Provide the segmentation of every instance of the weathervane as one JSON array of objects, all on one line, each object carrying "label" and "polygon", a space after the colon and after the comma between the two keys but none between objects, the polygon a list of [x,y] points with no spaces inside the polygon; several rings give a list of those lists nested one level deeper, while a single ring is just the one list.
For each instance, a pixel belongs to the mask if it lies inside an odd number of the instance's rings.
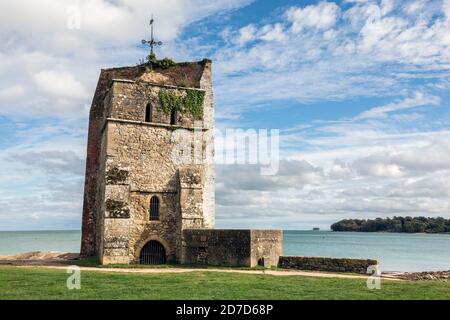
[{"label": "weathervane", "polygon": [[150,21],[151,31],[151,40],[142,40],[142,44],[144,45],[146,44],[150,46],[151,50],[150,54],[150,58],[153,57],[154,53],[154,46],[161,46],[163,43],[160,41],[155,41],[154,39],[153,22],[154,24],[153,14]]}]

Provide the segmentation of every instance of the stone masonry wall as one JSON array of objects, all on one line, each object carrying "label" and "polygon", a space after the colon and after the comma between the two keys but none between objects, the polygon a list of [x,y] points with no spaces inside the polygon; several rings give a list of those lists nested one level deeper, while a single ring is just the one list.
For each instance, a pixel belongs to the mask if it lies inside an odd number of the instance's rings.
[{"label": "stone masonry wall", "polygon": [[[186,90],[173,87],[160,86],[144,82],[136,82],[128,80],[114,79],[112,86],[112,90],[109,92],[111,96],[111,107],[108,111],[107,118],[129,120],[143,122],[145,121],[145,112],[146,108],[149,103],[153,106],[152,122],[162,124],[170,125],[170,115],[162,111],[159,99],[159,92],[163,90],[172,92],[178,95],[182,95]],[[193,127],[195,119],[192,115],[185,113],[177,112],[177,127]],[[198,90],[193,88],[189,90]],[[199,122],[202,123],[200,118]]]},{"label": "stone masonry wall", "polygon": [[[106,177],[110,171],[121,172],[127,172],[126,177],[123,181],[111,181],[107,182],[105,194],[105,202],[114,201],[121,204],[122,210],[126,212],[122,217],[112,216],[107,207],[105,213],[105,219],[104,238],[113,240],[121,237],[121,242],[125,245],[118,250],[105,250],[104,256],[110,256],[103,263],[120,260],[122,263],[137,262],[140,250],[147,241],[157,240],[164,245],[170,262],[176,262],[180,252],[181,230],[181,223],[177,192],[178,188],[178,173],[179,167],[172,159],[171,155],[172,147],[171,136],[172,130],[164,128],[143,125],[132,123],[110,121],[107,125],[108,139],[107,146]],[[160,199],[160,221],[149,221],[150,198],[155,195]],[[190,134],[187,130],[186,134]]]},{"label": "stone masonry wall", "polygon": [[367,259],[350,259],[338,258],[316,257],[287,256],[281,256],[279,262],[279,267],[282,268],[306,270],[340,272],[345,272],[362,274],[366,274],[368,267],[379,263],[375,260]]},{"label": "stone masonry wall", "polygon": [[203,111],[203,127],[205,130],[203,133],[203,141],[206,149],[204,155],[206,160],[204,164],[203,185],[203,226],[206,228],[215,228],[215,177],[214,154],[214,140],[215,118],[214,95],[213,91],[212,70],[212,64],[209,62],[204,64],[204,70],[199,82],[200,88],[204,90],[205,92]]},{"label": "stone masonry wall", "polygon": [[[181,258],[182,229],[186,227],[207,228],[212,224],[211,218],[206,219],[208,224],[204,225],[205,217],[214,217],[214,211],[206,213],[203,205],[204,197],[213,197],[214,191],[214,171],[207,171],[205,164],[195,165],[179,162],[180,156],[173,151],[178,151],[179,141],[187,141],[189,146],[188,154],[193,154],[194,135],[201,140],[200,147],[202,157],[206,157],[207,147],[212,151],[213,138],[205,128],[194,131],[194,118],[190,115],[178,112],[178,125],[172,126],[168,115],[161,111],[159,100],[159,91],[163,89],[167,90],[182,91],[183,89],[151,84],[140,81],[119,80],[112,80],[112,85],[104,100],[105,107],[104,112],[105,123],[104,130],[106,149],[105,154],[101,156],[105,164],[104,172],[105,190],[101,213],[102,238],[103,247],[98,251],[102,253],[102,264],[117,263],[138,263],[141,249],[149,240],[157,240],[164,246],[168,262],[177,263]],[[160,201],[160,219],[156,221],[149,221],[150,198],[156,195]],[[150,102],[153,106],[152,123],[145,122],[145,107]],[[212,102],[207,99],[205,94],[204,118],[208,118],[208,109],[213,107]],[[208,194],[203,193],[205,182],[209,183]],[[210,205],[206,210],[212,210]]]},{"label": "stone masonry wall", "polygon": [[251,262],[250,235],[250,230],[211,230],[189,229],[183,231],[183,256],[182,263],[193,265],[214,265],[237,266],[250,266]]},{"label": "stone masonry wall", "polygon": [[283,254],[283,232],[280,230],[251,230],[251,266],[262,265],[268,267],[277,266],[279,261],[279,257]]},{"label": "stone masonry wall", "polygon": [[246,266],[251,268],[257,265],[261,258],[264,258],[265,266],[276,266],[278,262],[278,258],[281,253],[282,243],[282,232],[273,230],[224,230],[214,229],[210,230],[188,229],[183,231],[183,255],[182,263],[194,265]]},{"label": "stone masonry wall", "polygon": [[103,98],[107,88],[107,84],[109,80],[107,72],[102,71],[100,75],[96,90],[90,110],[87,149],[86,168],[82,220],[82,235],[80,253],[83,257],[98,254],[99,244],[97,240],[98,236],[98,226],[97,221],[100,210],[99,204],[97,201],[98,180],[100,176],[100,172],[98,170],[100,166],[101,141],[102,137],[101,130],[104,123],[103,114]]},{"label": "stone masonry wall", "polygon": [[[143,121],[145,114],[143,109],[149,101],[143,101],[149,98],[156,103],[156,91],[147,89],[151,87],[172,86],[180,86],[194,88],[201,88],[206,89],[204,115],[204,119],[214,119],[213,115],[207,114],[213,111],[212,90],[212,84],[207,82],[211,80],[211,63],[208,59],[200,62],[178,64],[170,68],[150,70],[144,65],[129,67],[106,69],[101,70],[96,90],[93,99],[90,111],[84,196],[82,222],[82,238],[80,251],[82,256],[101,255],[104,244],[103,233],[108,224],[104,219],[105,208],[104,197],[105,188],[104,177],[106,169],[106,155],[105,146],[102,141],[105,135],[106,118],[114,115],[120,118],[132,115],[134,120]],[[129,88],[138,88],[137,92],[132,89],[128,92],[124,89],[117,97],[112,93],[116,82],[122,83]],[[156,122],[169,123],[168,115],[163,114],[154,109]],[[191,120],[183,115],[179,115],[179,122],[183,125],[190,125]],[[208,194],[214,194],[213,184],[208,183]],[[124,241],[118,240],[118,244],[123,247]],[[209,211],[207,216],[213,216],[213,211]],[[206,180],[211,181],[210,176],[206,174]],[[107,219],[120,219],[109,216]],[[208,137],[212,137],[212,133],[208,133]],[[115,82],[114,79],[122,79]],[[152,97],[146,96],[150,93]]]},{"label": "stone masonry wall", "polygon": [[204,200],[203,196],[204,174],[203,166],[199,165],[189,165],[179,169],[179,183],[178,196],[179,194],[178,202],[180,206],[182,229],[204,228],[204,221],[203,214],[204,210],[203,206]]}]

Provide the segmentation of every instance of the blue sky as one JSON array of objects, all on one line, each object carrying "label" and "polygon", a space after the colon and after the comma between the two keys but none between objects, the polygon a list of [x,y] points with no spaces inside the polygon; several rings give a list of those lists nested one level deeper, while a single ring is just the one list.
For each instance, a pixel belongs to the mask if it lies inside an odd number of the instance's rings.
[{"label": "blue sky", "polygon": [[[156,35],[165,43],[157,52],[159,56],[169,56],[177,61],[198,60],[208,57],[213,60],[216,106],[216,123],[218,128],[280,129],[281,163],[277,176],[259,176],[257,168],[217,165],[217,227],[266,227],[308,229],[314,226],[325,228],[338,219],[402,215],[450,216],[450,25],[450,0],[431,1],[271,1],[231,0],[218,1],[190,0],[143,1],[69,0],[8,1],[0,3],[0,76],[0,230],[75,229],[80,228],[88,111],[100,68],[135,64],[147,54],[139,42],[149,34],[148,17],[152,11],[156,19]],[[79,28],[70,24],[74,18],[80,18]]]}]

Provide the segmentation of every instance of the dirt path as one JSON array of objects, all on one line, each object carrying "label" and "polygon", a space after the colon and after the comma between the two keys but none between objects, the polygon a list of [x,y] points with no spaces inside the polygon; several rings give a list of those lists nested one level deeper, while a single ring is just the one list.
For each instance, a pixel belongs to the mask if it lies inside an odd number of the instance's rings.
[{"label": "dirt path", "polygon": [[[176,273],[203,272],[212,272],[233,273],[280,276],[299,276],[310,277],[333,278],[362,279],[367,279],[368,276],[362,275],[337,273],[291,270],[254,270],[232,269],[208,268],[179,268],[175,267],[163,268],[110,268],[88,267],[80,267],[82,271],[122,273],[149,274]],[[76,258],[78,254],[51,252],[30,252],[12,256],[0,256],[0,265],[14,265],[19,267],[32,268],[66,269],[68,265],[62,263]],[[383,275],[383,279],[401,281],[406,281],[391,275]]]},{"label": "dirt path", "polygon": [[[81,271],[105,272],[118,273],[150,274],[175,273],[206,272],[238,273],[245,274],[267,275],[282,276],[302,276],[309,277],[332,278],[363,279],[367,279],[367,276],[359,275],[318,272],[309,271],[273,270],[246,270],[234,269],[192,268],[115,268],[80,267]],[[32,266],[34,267],[54,269],[66,269],[68,266]],[[383,276],[383,279],[390,280],[405,281],[391,276]],[[26,268],[31,266],[22,266]]]}]

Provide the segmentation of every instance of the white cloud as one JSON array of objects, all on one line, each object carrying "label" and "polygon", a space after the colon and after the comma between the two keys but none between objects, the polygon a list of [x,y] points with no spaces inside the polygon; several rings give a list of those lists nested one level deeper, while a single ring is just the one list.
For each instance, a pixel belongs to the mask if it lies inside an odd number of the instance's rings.
[{"label": "white cloud", "polygon": [[404,9],[407,14],[414,14],[420,12],[420,10],[422,10],[426,4],[426,1],[424,0],[417,0],[407,3],[404,7]]},{"label": "white cloud", "polygon": [[238,40],[237,39],[239,45],[243,45],[250,41],[254,40],[256,36],[256,30],[255,26],[251,25],[247,25],[249,26],[242,27],[239,31],[239,35]]},{"label": "white cloud", "polygon": [[441,100],[439,97],[431,95],[421,92],[415,92],[414,96],[410,97],[398,102],[392,103],[382,106],[373,108],[366,111],[357,116],[357,119],[384,118],[385,118],[391,113],[414,108],[422,106],[435,106],[440,104]]},{"label": "white cloud", "polygon": [[13,86],[1,89],[0,90],[0,102],[2,101],[6,101],[15,99],[21,96],[25,93],[25,88],[21,85],[15,85]]},{"label": "white cloud", "polygon": [[365,176],[396,178],[406,175],[402,167],[395,163],[391,163],[388,156],[385,154],[376,155],[370,156],[357,160],[354,164],[355,169],[360,175]]},{"label": "white cloud", "polygon": [[315,28],[321,30],[331,28],[335,24],[339,14],[340,9],[335,3],[331,2],[321,2],[317,5],[309,5],[304,8],[299,8],[293,7],[286,11],[286,15],[288,20],[292,22],[292,31],[296,33],[301,32],[303,28]]},{"label": "white cloud", "polygon": [[50,151],[31,151],[24,153],[14,153],[9,156],[9,160],[21,163],[35,170],[39,169],[50,174],[60,174],[58,175],[72,174],[78,176],[82,176],[84,173],[84,161],[74,152],[70,150],[63,151],[57,150]]},{"label": "white cloud", "polygon": [[352,169],[350,165],[340,160],[334,160],[334,161],[329,170],[328,171],[328,177],[332,179],[334,179],[341,180],[350,178],[353,174]]},{"label": "white cloud", "polygon": [[450,20],[450,0],[443,0],[442,3],[442,8],[444,12],[447,19],[448,20]]},{"label": "white cloud", "polygon": [[[333,2],[322,2],[302,7],[296,6],[289,8],[270,24],[266,22],[260,25],[253,23],[245,39],[261,40],[261,29],[278,30],[279,37],[270,37],[279,40],[276,45],[263,41],[246,42],[246,47],[230,45],[216,52],[216,92],[222,108],[231,108],[245,112],[268,104],[272,100],[295,100],[301,103],[326,100],[331,101],[365,97],[397,97],[407,92],[426,91],[413,81],[426,80],[422,87],[436,88],[445,86],[449,79],[450,61],[450,19],[443,17],[447,7],[439,1],[428,2],[419,13],[411,15],[400,10],[415,2],[385,1],[379,5],[373,1],[349,2],[343,10]],[[234,114],[228,110],[221,110],[222,114]]]},{"label": "white cloud", "polygon": [[397,121],[402,122],[409,122],[416,121],[423,118],[424,116],[423,114],[415,112],[411,113],[407,113],[395,114],[391,116],[391,118]]},{"label": "white cloud", "polygon": [[[156,28],[161,39],[168,40],[175,38],[182,27],[191,22],[221,11],[234,9],[252,2],[248,0],[229,0],[218,2],[212,2],[201,0],[153,0],[149,1],[139,0],[116,1],[98,0],[42,0],[38,1],[14,0],[7,0],[0,3],[0,9],[2,13],[0,22],[1,35],[10,45],[12,41],[17,45],[21,40],[29,46],[46,48],[46,52],[63,52],[68,53],[76,49],[80,50],[80,44],[86,50],[86,44],[96,45],[121,46],[139,43],[140,38],[149,35],[148,21],[152,12],[155,16],[157,23]],[[74,12],[79,11],[81,19],[80,29],[69,29],[68,24]],[[35,14],[42,11],[45,10],[45,14]]]},{"label": "white cloud", "polygon": [[220,182],[219,189],[225,192],[227,191],[220,186],[226,186],[227,189],[239,190],[253,190],[262,191],[277,190],[281,188],[296,188],[300,189],[306,185],[316,185],[322,182],[324,175],[322,169],[314,166],[303,160],[285,160],[280,161],[278,173],[274,176],[265,176],[261,175],[259,166],[255,165],[223,165],[217,166],[217,169]]},{"label": "white cloud", "polygon": [[403,30],[407,27],[407,22],[403,18],[399,17],[389,17],[379,18],[378,13],[379,8],[373,5],[374,11],[373,16],[369,17],[360,32],[361,36],[361,41],[358,48],[363,51],[369,51],[373,50],[376,46],[381,44],[383,40],[387,38],[391,39],[395,36],[399,36]]},{"label": "white cloud", "polygon": [[423,173],[441,171],[450,169],[450,143],[444,136],[433,139],[430,139],[430,141],[424,145],[410,148],[394,154],[390,156],[393,162],[413,173]]},{"label": "white cloud", "polygon": [[384,15],[385,15],[391,12],[394,8],[396,4],[397,0],[382,0],[381,3],[381,14]]},{"label": "white cloud", "polygon": [[[0,114],[11,116],[47,116],[49,113],[56,117],[84,117],[88,114],[84,105],[90,104],[90,99],[95,87],[99,71],[103,67],[112,67],[118,65],[134,65],[146,54],[137,47],[141,39],[149,37],[150,29],[148,23],[151,12],[155,15],[156,22],[155,26],[158,39],[166,42],[166,46],[159,51],[163,54],[171,53],[176,59],[180,57],[176,46],[170,44],[188,24],[211,15],[238,8],[249,4],[252,0],[228,0],[217,2],[198,0],[129,0],[125,1],[91,0],[44,0],[36,1],[14,0],[5,0],[0,2],[0,40],[2,44],[0,51],[0,87],[7,88],[15,82],[17,91],[5,91],[0,97],[3,100],[9,95],[18,93],[17,88],[22,87],[27,89],[27,98],[11,101],[0,106]],[[71,25],[79,11],[80,26]]]},{"label": "white cloud", "polygon": [[[304,225],[314,219],[322,226],[326,228],[330,223],[346,216],[354,218],[370,218],[382,216],[405,215],[450,216],[450,146],[448,142],[450,132],[435,132],[435,139],[431,133],[399,137],[394,134],[384,137],[385,144],[379,145],[377,137],[363,136],[356,147],[351,140],[347,139],[351,147],[336,141],[338,137],[332,137],[324,144],[317,144],[313,141],[305,140],[312,145],[311,151],[295,151],[288,156],[298,160],[281,161],[279,175],[271,177],[260,177],[258,171],[246,166],[218,167],[217,203],[218,219],[228,223],[233,219],[246,224],[245,216],[250,217],[266,224],[273,223],[278,226],[289,227],[289,220]],[[371,150],[370,145],[378,146]],[[312,128],[304,128],[306,132]],[[310,175],[316,178],[309,179]]]},{"label": "white cloud", "polygon": [[86,98],[88,94],[87,91],[81,83],[70,73],[65,71],[49,70],[45,70],[38,73],[34,75],[33,80],[37,87],[47,93],[57,96],[80,99]]},{"label": "white cloud", "polygon": [[277,23],[278,24],[272,25],[267,25],[262,28],[260,32],[260,39],[267,41],[283,41],[287,39],[287,37],[283,29],[282,25]]},{"label": "white cloud", "polygon": [[[80,228],[84,171],[85,148],[87,129],[87,123],[83,121],[67,119],[50,121],[45,118],[35,122],[24,121],[21,117],[14,120],[9,120],[2,128],[2,148],[0,154],[0,175],[5,183],[0,184],[1,195],[0,204],[3,208],[0,212],[0,230],[9,230],[26,229],[30,230],[67,228],[76,229]],[[39,217],[38,221],[31,220],[32,217]]]}]

